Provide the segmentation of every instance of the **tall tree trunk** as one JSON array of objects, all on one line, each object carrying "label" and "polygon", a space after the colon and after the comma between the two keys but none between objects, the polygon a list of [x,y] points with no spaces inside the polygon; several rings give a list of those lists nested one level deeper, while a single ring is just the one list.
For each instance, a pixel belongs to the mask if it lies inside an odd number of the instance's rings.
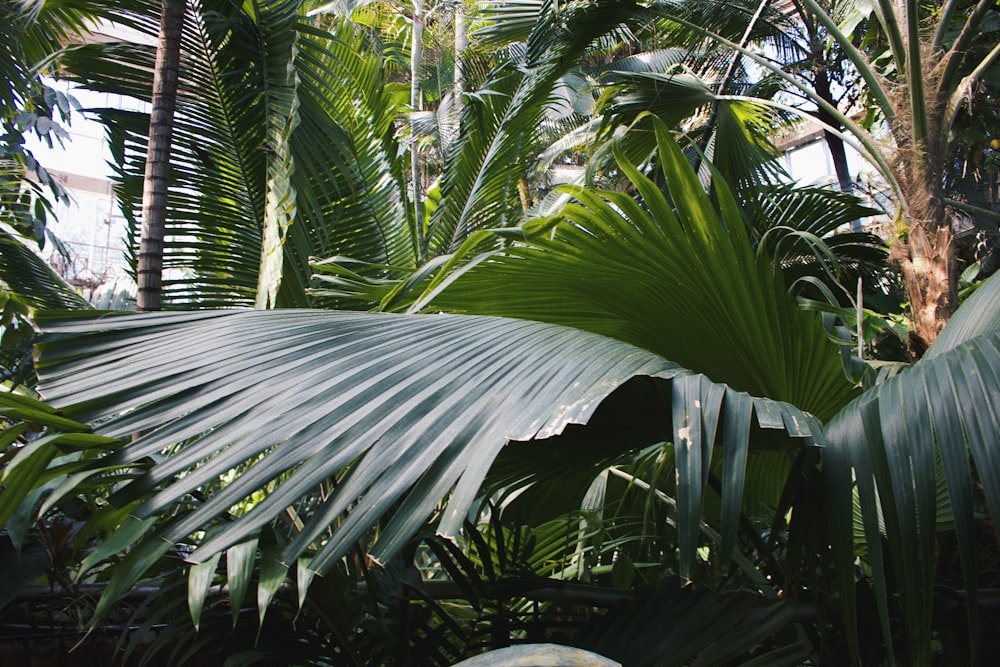
[{"label": "tall tree trunk", "polygon": [[[852,192],[854,188],[854,182],[849,170],[845,145],[843,140],[838,136],[828,131],[824,131],[824,139],[831,157],[840,190],[844,192]],[[832,106],[836,106],[836,101],[833,97],[828,76],[824,69],[820,68],[814,72],[815,81],[814,88],[817,95]],[[816,118],[821,122],[836,127],[840,127],[839,121],[823,108],[819,107],[816,113]],[[861,225],[860,220],[853,220],[851,224],[852,231],[861,231]]]},{"label": "tall tree trunk", "polygon": [[169,159],[175,107],[182,31],[185,6],[184,0],[163,0],[153,80],[152,101],[147,158],[144,177],[140,245],[137,273],[138,290],[136,307],[141,311],[161,310],[163,251],[169,169]]},{"label": "tall tree trunk", "polygon": [[456,4],[454,13],[454,110],[456,117],[460,119],[463,106],[463,97],[465,90],[465,77],[463,57],[464,52],[468,46],[468,39],[466,19],[466,10],[463,2],[459,0]]},{"label": "tall tree trunk", "polygon": [[927,141],[915,146],[908,142],[907,128],[894,128],[903,166],[901,180],[907,204],[904,214],[907,231],[906,242],[897,241],[892,256],[899,261],[903,274],[913,321],[910,345],[912,355],[917,359],[932,344],[958,306],[956,249],[954,231],[950,215],[944,203],[945,133],[940,129],[940,113],[931,113],[930,119],[931,132]]},{"label": "tall tree trunk", "polygon": [[[423,0],[413,0],[413,22],[411,52],[411,112],[417,112],[421,109],[420,71],[422,67],[422,54],[424,23]],[[411,124],[411,178],[413,190],[413,203],[414,209],[418,262],[422,262],[426,252],[426,241],[424,232],[423,205],[421,189],[420,164],[415,122]]]},{"label": "tall tree trunk", "polygon": [[[843,140],[839,137],[829,132],[825,132],[825,139],[833,159],[835,170],[840,188],[845,191],[853,190],[853,180],[850,175],[846,159],[846,153]],[[814,88],[818,97],[832,106],[839,106],[832,93],[829,77],[826,71],[821,67],[814,72]],[[818,120],[835,127],[840,127],[839,121],[823,108],[819,107],[817,111]]]}]

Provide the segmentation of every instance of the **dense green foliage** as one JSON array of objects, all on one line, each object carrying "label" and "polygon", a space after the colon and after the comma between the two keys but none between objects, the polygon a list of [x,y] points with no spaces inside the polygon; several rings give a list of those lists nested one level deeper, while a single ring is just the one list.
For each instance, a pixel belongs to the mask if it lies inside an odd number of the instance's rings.
[{"label": "dense green foliage", "polygon": [[[446,78],[427,71],[425,109],[407,108],[405,69],[412,20],[426,20],[433,49],[448,41],[448,2],[418,17],[396,3],[327,3],[338,13],[308,17],[304,2],[200,0],[187,3],[168,218],[166,303],[173,312],[92,316],[35,270],[19,241],[3,246],[3,284],[35,310],[39,401],[26,391],[0,395],[3,455],[0,556],[26,564],[0,591],[5,602],[42,571],[70,597],[99,583],[100,597],[76,617],[81,624],[119,623],[140,628],[123,639],[129,660],[164,652],[176,663],[219,652],[236,664],[451,664],[488,646],[556,638],[541,618],[579,630],[557,638],[629,664],[793,664],[970,662],[979,659],[985,636],[978,591],[996,586],[997,541],[989,517],[1000,501],[996,435],[1000,430],[1000,278],[979,287],[918,364],[878,365],[893,313],[864,311],[861,303],[891,304],[898,282],[877,236],[837,231],[874,211],[848,193],[785,184],[769,134],[788,118],[774,113],[775,76],[754,82],[750,43],[781,44],[782,17],[763,13],[759,32],[719,22],[718,4],[643,2],[486,2],[472,18],[462,105],[447,104]],[[89,88],[150,98],[151,47],[107,42],[62,52],[63,73]],[[148,116],[99,109],[114,144],[119,200],[136,231]],[[80,6],[155,35],[158,2]],[[555,188],[546,180],[556,163],[580,167],[578,182]],[[885,7],[859,21],[877,45]],[[428,159],[415,189],[409,167],[414,150]],[[151,584],[158,593],[134,606],[129,596]],[[695,21],[718,36],[692,40]],[[156,627],[153,646],[139,644]]]}]

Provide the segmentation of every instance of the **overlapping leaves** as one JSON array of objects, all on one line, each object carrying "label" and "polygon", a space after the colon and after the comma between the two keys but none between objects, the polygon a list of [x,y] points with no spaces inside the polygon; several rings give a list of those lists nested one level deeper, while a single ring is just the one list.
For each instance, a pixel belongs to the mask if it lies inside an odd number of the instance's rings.
[{"label": "overlapping leaves", "polygon": [[[994,513],[1000,506],[1000,467],[995,446],[1000,427],[1000,331],[997,318],[1000,281],[993,277],[955,316],[920,363],[864,394],[837,415],[826,428],[824,464],[831,502],[828,518],[837,545],[841,592],[848,601],[854,599],[850,517],[835,509],[849,502],[854,485],[859,496],[884,635],[890,635],[889,595],[897,585],[909,661],[929,665],[934,604],[935,554],[938,469],[943,469],[968,601],[970,640],[974,652],[978,644],[978,580],[973,543],[975,530],[974,508],[988,506]],[[882,558],[895,574],[891,581]]]},{"label": "overlapping leaves", "polygon": [[600,333],[635,344],[750,394],[785,401],[825,419],[846,403],[854,390],[844,376],[836,348],[822,343],[826,335],[817,317],[800,311],[768,264],[756,256],[736,204],[721,182],[717,187],[723,207],[720,216],[663,123],[654,118],[660,159],[670,198],[617,152],[618,164],[629,177],[642,200],[637,201],[631,193],[598,192],[577,188],[567,190],[577,201],[552,218],[535,221],[525,228],[526,241],[489,257],[453,280],[443,292],[432,297],[429,306],[456,312],[497,315],[545,321]]},{"label": "overlapping leaves", "polygon": [[[334,34],[312,27],[301,14],[301,2],[286,0],[233,7],[231,3],[207,1],[189,4],[186,17],[175,129],[165,266],[168,270],[166,299],[175,306],[253,304],[258,290],[263,229],[267,220],[284,220],[282,286],[275,301],[282,306],[308,306],[309,256],[358,255],[379,262],[411,263],[413,257],[396,169],[393,119],[396,103],[385,89],[379,54],[373,54],[360,33],[346,26]],[[148,99],[152,49],[135,44],[116,43],[77,49],[66,65],[89,88]],[[138,213],[145,147],[145,114],[105,110],[120,170],[117,192],[127,213]],[[156,35],[156,2],[143,11],[124,7],[119,20],[142,33]]]},{"label": "overlapping leaves", "polygon": [[[542,439],[558,434],[569,424],[586,422],[604,399],[634,376],[652,376],[650,406],[662,415],[663,432],[653,436],[678,443],[679,503],[683,576],[694,558],[709,465],[718,451],[726,451],[723,538],[730,545],[742,497],[743,468],[753,429],[776,429],[804,439],[818,432],[818,423],[793,405],[748,394],[686,371],[650,350],[574,328],[520,319],[454,315],[391,315],[302,310],[139,315],[49,322],[39,364],[44,397],[71,418],[95,424],[100,435],[134,439],[97,460],[94,468],[132,469],[135,477],[109,498],[136,518],[121,531],[123,543],[140,540],[117,571],[107,599],[120,595],[173,543],[196,543],[193,559],[204,562],[223,549],[255,541],[260,530],[325,484],[324,500],[304,514],[302,529],[290,537],[278,560],[288,566],[307,556],[310,569],[323,572],[377,524],[382,525],[372,553],[381,559],[397,551],[422,526],[444,496],[450,500],[437,528],[446,535],[459,530],[493,460],[508,440]],[[646,213],[633,201],[615,201],[629,217],[602,218],[612,209],[597,208],[593,215],[567,213],[566,234],[552,241],[551,258],[573,275],[575,259],[612,257],[623,251],[622,244],[605,243],[600,254],[583,240],[627,240],[640,230],[648,235],[638,257],[671,251],[669,240],[682,241],[696,262],[708,262],[710,248],[725,255],[729,272],[740,277],[727,288],[717,284],[706,293],[720,297],[729,289],[742,306],[775,310],[772,327],[788,309],[792,324],[823,343],[831,364],[827,372],[844,384],[837,354],[813,314],[799,314],[779,282],[765,288],[771,270],[754,259],[742,224],[725,227],[665,129],[660,149],[674,198],[683,204],[675,214],[653,183],[624,163],[651,213]],[[650,264],[629,256],[613,269],[614,284],[676,287],[680,279],[706,287],[705,271],[722,263],[691,266],[694,274],[649,273]],[[622,302],[618,317],[633,324],[610,332],[646,331],[641,323],[664,305],[641,289]],[[232,508],[263,491],[267,494],[235,521],[219,521]],[[577,300],[591,296],[593,308],[608,307],[599,291],[576,283]],[[693,325],[714,323],[714,309],[685,310]],[[696,291],[670,290],[678,304],[697,299]],[[641,339],[669,350],[669,336]],[[601,198],[578,192],[582,202],[595,205]],[[167,523],[146,535],[157,516]],[[569,301],[562,308],[573,314],[578,307]],[[211,527],[211,535],[201,542],[196,537]],[[569,296],[553,286],[554,299]],[[748,336],[743,349],[760,341]],[[484,308],[496,302],[483,294]],[[504,255],[515,262],[519,249]]]}]

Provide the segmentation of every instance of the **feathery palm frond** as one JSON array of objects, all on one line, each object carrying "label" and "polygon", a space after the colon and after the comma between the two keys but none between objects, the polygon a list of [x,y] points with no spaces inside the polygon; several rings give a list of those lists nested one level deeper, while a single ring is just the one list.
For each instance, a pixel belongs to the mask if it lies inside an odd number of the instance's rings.
[{"label": "feathery palm frond", "polygon": [[[166,296],[176,307],[250,304],[256,299],[261,259],[261,242],[267,211],[294,203],[294,222],[287,227],[279,305],[306,305],[310,302],[304,291],[310,280],[309,257],[344,252],[379,261],[412,262],[401,190],[393,123],[399,104],[382,85],[379,55],[367,51],[365,35],[344,25],[334,35],[309,25],[299,14],[297,1],[265,4],[257,17],[209,0],[188,7],[175,134],[165,267],[182,275],[165,281]],[[152,50],[136,45],[114,44],[78,49],[66,63],[88,87],[148,99],[149,92],[144,73],[151,63]],[[118,193],[133,224],[139,207],[136,179],[144,159],[143,117],[106,111],[121,166]],[[294,96],[296,122],[287,127],[287,155],[280,136],[266,137],[268,110],[288,94]],[[286,161],[283,194],[268,186],[268,166]],[[153,17],[128,14],[128,24],[149,34],[155,27]],[[293,68],[295,77],[278,86],[266,76]]]}]

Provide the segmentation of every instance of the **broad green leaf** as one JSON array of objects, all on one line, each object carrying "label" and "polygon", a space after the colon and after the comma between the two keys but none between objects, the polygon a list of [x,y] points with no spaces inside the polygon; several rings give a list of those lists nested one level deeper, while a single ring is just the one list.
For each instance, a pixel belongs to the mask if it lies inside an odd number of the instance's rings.
[{"label": "broad green leaf", "polygon": [[267,610],[271,602],[288,576],[288,566],[280,562],[279,558],[281,551],[281,547],[276,545],[262,547],[261,551],[259,584],[258,582],[257,599],[259,625],[262,629]]},{"label": "broad green leaf", "polygon": [[[937,467],[934,456],[939,453],[947,482],[964,579],[972,600],[976,596],[976,571],[973,553],[972,480],[968,463],[970,454],[990,508],[1000,506],[1000,478],[994,444],[1000,424],[1000,333],[994,332],[977,337],[920,363],[868,391],[829,422],[823,437],[828,486],[842,502],[849,498],[852,470],[858,489],[884,634],[890,632],[887,600],[892,582],[898,589],[908,643],[916,661],[928,662],[932,621],[935,560]],[[836,551],[844,600],[852,600],[850,573],[854,557],[848,517],[831,515],[832,540]],[[896,579],[890,583],[882,563],[882,539]],[[976,611],[970,609],[970,620],[976,620]]]},{"label": "broad green leaf", "polygon": [[54,442],[58,435],[53,435],[40,438],[20,448],[17,455],[5,468],[3,478],[3,492],[0,496],[0,526],[5,525],[18,510],[26,498],[37,499],[32,493],[45,475],[46,469],[59,452]]},{"label": "broad green leaf", "polygon": [[1000,330],[1000,279],[996,274],[985,281],[962,305],[951,318],[934,343],[927,351],[921,361],[933,359],[982,334]]},{"label": "broad green leaf", "polygon": [[256,536],[251,539],[229,547],[226,552],[227,562],[227,581],[234,628],[237,623],[242,605],[250,586],[254,571],[258,540]]},{"label": "broad green leaf", "polygon": [[[307,517],[302,531],[284,548],[282,562],[290,563],[320,544],[309,568],[324,573],[377,522],[385,522],[372,554],[382,561],[403,547],[450,491],[450,500],[439,529],[444,535],[457,533],[494,458],[508,440],[544,439],[562,433],[568,425],[586,423],[604,399],[633,376],[650,376],[667,382],[690,373],[652,353],[597,335],[548,324],[499,318],[446,315],[399,315],[311,311],[233,311],[135,315],[47,323],[52,336],[41,343],[43,395],[70,416],[100,423],[99,434],[145,434],[95,461],[97,468],[154,462],[110,497],[117,504],[138,503],[134,514],[145,521],[175,510],[177,501],[235,468],[243,471],[201,504],[183,510],[148,541],[187,542],[193,534],[210,526],[218,515],[266,486],[269,494],[237,521],[223,523],[191,556],[196,563],[245,541],[324,480],[342,475],[332,494]],[[760,424],[781,429],[805,419],[793,406],[765,403],[778,416]],[[717,404],[726,389],[707,383],[705,397]],[[136,576],[148,561],[135,557],[132,564]],[[703,397],[699,392],[688,408],[694,415]],[[748,442],[732,441],[727,446],[746,449]],[[143,363],[147,373],[135,374],[136,363]],[[139,537],[145,522],[128,537]],[[336,524],[331,539],[322,537]],[[294,388],[296,400],[285,397]]]},{"label": "broad green leaf", "polygon": [[[643,347],[738,390],[790,403],[822,420],[830,417],[857,392],[844,376],[838,347],[829,341],[820,317],[802,312],[769,265],[754,254],[742,220],[721,220],[667,129],[655,121],[660,159],[675,211],[665,204],[664,196],[650,179],[625,162],[622,166],[644,198],[645,209],[625,193],[599,192],[578,188],[566,189],[579,202],[566,205],[561,214],[547,221],[547,230],[486,258],[464,272],[422,308],[546,321],[599,333]],[[759,418],[767,419],[767,403],[759,403]]]},{"label": "broad green leaf", "polygon": [[221,556],[221,552],[205,562],[192,565],[188,573],[188,589],[187,594],[188,606],[192,621],[196,631],[200,626],[200,621],[202,612],[207,595],[212,585],[217,567]]},{"label": "broad green leaf", "polygon": [[310,566],[310,559],[306,558],[299,558],[296,562],[296,586],[298,593],[298,608],[302,611],[310,585],[316,573]]},{"label": "broad green leaf", "polygon": [[82,432],[89,431],[90,427],[62,416],[50,406],[33,398],[9,392],[1,392],[0,397],[0,415],[8,418],[48,427],[67,432]]},{"label": "broad green leaf", "polygon": [[83,560],[80,570],[81,575],[94,565],[115,554],[121,553],[139,541],[155,523],[155,519],[148,519],[142,520],[131,516],[126,519]]},{"label": "broad green leaf", "polygon": [[[115,604],[132,589],[148,570],[162,558],[175,545],[165,540],[153,538],[141,541],[118,562],[114,566],[111,577],[96,606],[92,623],[98,623],[111,613]],[[103,545],[103,553],[113,553],[111,549]],[[87,558],[92,562],[98,561],[92,556]],[[130,536],[134,539],[137,535],[130,531]],[[117,533],[111,537],[117,537]]]}]

